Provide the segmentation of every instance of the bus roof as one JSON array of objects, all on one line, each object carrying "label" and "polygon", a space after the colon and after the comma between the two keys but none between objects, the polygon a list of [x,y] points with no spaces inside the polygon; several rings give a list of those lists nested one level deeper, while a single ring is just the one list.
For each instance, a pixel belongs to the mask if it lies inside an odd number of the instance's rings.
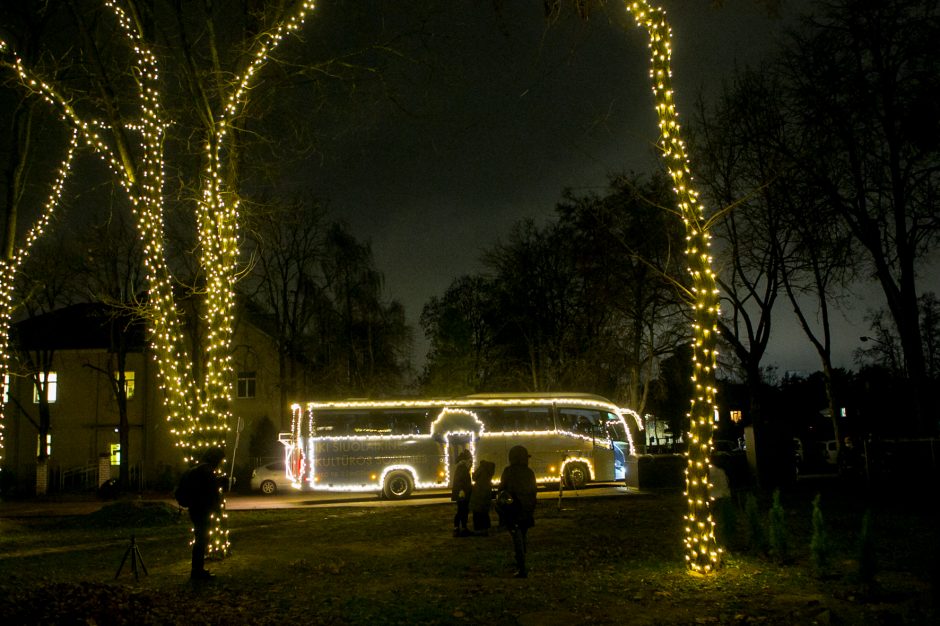
[{"label": "bus roof", "polygon": [[570,401],[609,406],[619,411],[619,407],[608,399],[598,395],[578,392],[536,392],[532,393],[486,393],[447,398],[422,398],[369,400],[360,398],[335,401],[312,401],[293,404],[298,407],[303,406],[320,409],[383,408],[429,407],[498,405],[504,402],[516,405],[529,402],[540,405],[545,405],[560,401]]},{"label": "bus roof", "polygon": [[529,398],[536,399],[564,398],[569,399],[578,399],[589,400],[613,404],[610,400],[602,396],[594,394],[578,392],[501,392],[497,393],[485,393],[469,394],[456,399],[525,399]]}]

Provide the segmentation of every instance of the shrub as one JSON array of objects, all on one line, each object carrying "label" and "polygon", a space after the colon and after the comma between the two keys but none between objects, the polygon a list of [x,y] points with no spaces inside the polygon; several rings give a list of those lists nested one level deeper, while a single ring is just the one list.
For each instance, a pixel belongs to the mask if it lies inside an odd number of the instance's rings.
[{"label": "shrub", "polygon": [[821,494],[817,494],[813,501],[812,516],[812,535],[810,543],[810,548],[813,566],[817,576],[825,576],[828,572],[831,560],[832,548],[825,524],[823,514],[820,506],[821,500]]},{"label": "shrub", "polygon": [[720,543],[726,547],[730,548],[732,543],[737,536],[737,526],[738,522],[736,506],[731,498],[723,497],[715,500],[713,509],[715,513],[716,527],[716,534]]},{"label": "shrub", "polygon": [[757,500],[753,493],[748,493],[745,506],[745,513],[747,518],[751,551],[763,554],[767,554],[767,539],[766,535],[759,511]]},{"label": "shrub", "polygon": [[871,511],[867,510],[862,519],[862,525],[858,543],[858,564],[857,577],[861,592],[865,595],[869,595],[874,592],[876,583],[875,576],[877,569],[874,540],[872,530]]},{"label": "shrub", "polygon": [[785,562],[789,557],[789,552],[788,537],[786,525],[786,515],[784,510],[780,501],[780,494],[779,489],[774,491],[772,504],[769,514],[769,539],[770,553],[777,562]]}]

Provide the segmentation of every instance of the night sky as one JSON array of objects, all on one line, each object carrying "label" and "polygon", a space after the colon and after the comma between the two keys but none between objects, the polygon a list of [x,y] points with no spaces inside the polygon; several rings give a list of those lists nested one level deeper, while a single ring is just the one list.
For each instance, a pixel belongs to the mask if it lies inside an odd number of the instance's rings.
[{"label": "night sky", "polygon": [[[379,99],[370,106],[352,105],[348,126],[319,145],[317,157],[297,175],[302,184],[329,201],[332,216],[347,221],[357,237],[371,242],[378,268],[385,274],[387,295],[402,302],[415,332],[415,357],[421,365],[427,346],[417,320],[429,297],[442,294],[454,278],[478,270],[481,251],[507,235],[512,224],[524,218],[550,219],[564,189],[604,194],[608,174],[629,171],[649,172],[658,167],[653,157],[657,131],[648,79],[646,33],[634,25],[620,2],[610,3],[585,23],[570,16],[548,25],[539,2],[505,2],[497,12],[491,2],[444,2],[426,27],[433,35],[429,53],[447,70],[405,73],[407,88],[395,91],[396,104]],[[793,22],[794,9],[809,2],[784,2],[782,15],[774,17],[756,0],[728,0],[717,10],[707,0],[664,0],[673,30],[673,69],[681,119],[690,120],[697,95],[713,96],[737,66],[758,61]],[[788,307],[780,307],[767,365],[776,362],[781,370],[818,370],[817,356],[794,323]],[[358,27],[338,9],[323,3],[307,25],[306,37],[322,42]],[[837,319],[836,364],[852,367],[851,353],[864,329]],[[390,30],[410,24],[399,3],[388,3],[385,15],[372,15]],[[856,322],[866,311],[850,312]]]}]

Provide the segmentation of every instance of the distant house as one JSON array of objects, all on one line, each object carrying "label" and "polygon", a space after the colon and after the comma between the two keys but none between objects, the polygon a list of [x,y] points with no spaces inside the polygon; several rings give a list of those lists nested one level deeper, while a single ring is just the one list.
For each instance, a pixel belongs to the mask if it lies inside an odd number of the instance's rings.
[{"label": "distant house", "polygon": [[[182,455],[169,431],[156,365],[147,342],[145,324],[102,304],[78,304],[18,322],[11,330],[14,353],[6,389],[3,474],[5,489],[29,493],[35,488],[37,459],[41,446],[45,444],[49,456],[48,490],[71,489],[92,489],[118,474],[120,454],[128,454],[132,487],[169,489],[182,467]],[[248,447],[251,435],[262,421],[269,418],[275,431],[285,426],[288,408],[281,406],[275,341],[258,327],[243,321],[237,325],[233,342],[232,421],[227,450],[238,466],[249,462]],[[125,377],[128,400],[129,450],[120,451],[119,412],[115,389],[117,353],[121,344],[126,355]],[[37,359],[47,360],[48,382],[45,390],[49,401],[50,431],[45,443],[39,440],[39,396],[34,380]],[[236,438],[240,418],[243,429]]]}]

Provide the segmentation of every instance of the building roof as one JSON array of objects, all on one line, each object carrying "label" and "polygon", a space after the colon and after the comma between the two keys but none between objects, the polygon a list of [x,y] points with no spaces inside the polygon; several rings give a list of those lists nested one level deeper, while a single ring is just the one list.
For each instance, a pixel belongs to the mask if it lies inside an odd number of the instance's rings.
[{"label": "building roof", "polygon": [[117,344],[117,339],[112,340],[112,332],[116,338],[122,333],[127,351],[140,352],[146,345],[146,323],[131,309],[119,308],[101,303],[81,303],[62,308],[51,312],[27,318],[13,325],[11,329],[11,338],[15,347],[22,350],[46,350],[113,349]]}]

